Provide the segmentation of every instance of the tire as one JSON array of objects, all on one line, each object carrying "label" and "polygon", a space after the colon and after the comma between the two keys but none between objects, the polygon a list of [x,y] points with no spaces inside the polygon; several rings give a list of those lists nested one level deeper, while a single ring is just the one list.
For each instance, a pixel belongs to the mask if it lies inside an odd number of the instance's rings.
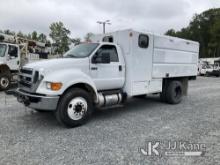
[{"label": "tire", "polygon": [[0,90],[5,90],[9,89],[11,83],[10,78],[10,76],[6,74],[2,74],[1,76],[0,74]]},{"label": "tire", "polygon": [[164,91],[163,90],[161,94],[160,92],[160,98],[161,102],[166,102],[166,95]]},{"label": "tire", "polygon": [[71,128],[83,125],[84,124],[88,121],[93,111],[93,103],[92,98],[89,94],[88,92],[79,88],[72,88],[63,95],[60,100],[58,104],[57,110],[56,110],[55,114],[58,121],[60,123],[67,127]]},{"label": "tire", "polygon": [[181,82],[179,81],[173,81],[169,82],[167,87],[166,90],[166,102],[170,104],[178,104],[182,101],[183,95],[183,87]]}]

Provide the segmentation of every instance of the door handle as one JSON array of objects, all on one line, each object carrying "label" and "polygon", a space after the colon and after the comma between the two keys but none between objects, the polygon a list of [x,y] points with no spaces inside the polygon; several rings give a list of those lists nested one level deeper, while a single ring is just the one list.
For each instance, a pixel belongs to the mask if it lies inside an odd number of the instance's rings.
[{"label": "door handle", "polygon": [[119,71],[122,71],[122,65],[119,65]]},{"label": "door handle", "polygon": [[96,67],[91,67],[91,70],[98,70],[98,68]]}]

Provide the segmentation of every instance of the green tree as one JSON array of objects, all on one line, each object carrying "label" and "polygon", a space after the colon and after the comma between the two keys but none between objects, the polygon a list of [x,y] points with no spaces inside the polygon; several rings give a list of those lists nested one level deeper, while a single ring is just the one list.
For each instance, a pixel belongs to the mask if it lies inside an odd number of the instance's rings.
[{"label": "green tree", "polygon": [[218,9],[211,9],[204,12],[198,15],[199,14],[194,15],[194,16],[188,27],[182,29],[173,33],[172,29],[168,30],[165,34],[178,37],[192,40],[197,41],[200,43],[200,57],[215,57],[220,56],[220,40],[219,36],[220,32],[220,8]]},{"label": "green tree", "polygon": [[50,41],[51,40],[47,40],[46,42],[46,46],[49,47],[53,46],[52,45]]},{"label": "green tree", "polygon": [[176,36],[176,33],[174,29],[170,29],[164,34],[167,35],[172,36]]},{"label": "green tree", "polygon": [[71,39],[71,42],[75,45],[79,45],[81,42],[81,38],[73,38],[75,39]]},{"label": "green tree", "polygon": [[45,34],[41,33],[38,37],[38,41],[45,43],[47,42],[47,36]]},{"label": "green tree", "polygon": [[17,34],[18,37],[25,38],[25,36],[20,30]]},{"label": "green tree", "polygon": [[27,35],[27,39],[30,39],[31,41],[32,37],[32,36],[29,32]]},{"label": "green tree", "polygon": [[208,45],[210,52],[214,54],[214,57],[219,56],[220,52],[220,19],[217,19],[213,25],[210,30],[210,35],[212,36]]},{"label": "green tree", "polygon": [[36,40],[37,41],[38,39],[38,35],[36,31],[33,31],[32,34],[32,38],[31,36],[32,40]]},{"label": "green tree", "polygon": [[86,34],[84,38],[85,42],[91,42],[91,37],[95,35],[94,34],[90,32]]},{"label": "green tree", "polygon": [[69,39],[70,32],[71,31],[67,29],[62,22],[55,22],[50,25],[50,33],[49,35],[52,39],[55,45],[57,45],[57,49],[56,52],[60,54],[62,54],[67,51],[69,50],[70,38]]}]

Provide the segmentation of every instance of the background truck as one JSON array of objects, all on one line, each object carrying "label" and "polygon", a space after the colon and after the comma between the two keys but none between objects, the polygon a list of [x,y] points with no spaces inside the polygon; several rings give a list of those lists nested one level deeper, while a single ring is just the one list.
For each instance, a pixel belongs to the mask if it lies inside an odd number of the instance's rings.
[{"label": "background truck", "polygon": [[208,72],[208,75],[213,76],[220,77],[220,59],[215,61],[214,60],[213,70],[210,72]]},{"label": "background truck", "polygon": [[219,71],[218,73],[219,67],[218,61],[220,61],[220,58],[201,58],[199,59],[198,68],[198,75],[205,76],[211,76],[213,75],[218,77],[219,75]]},{"label": "background truck", "polygon": [[17,74],[20,68],[20,67],[29,62],[33,62],[43,58],[47,58],[49,50],[48,51],[45,43],[43,43],[39,42],[22,38],[20,37],[9,35],[5,35],[7,34],[0,33],[0,90],[5,90],[9,88],[11,81],[16,80]]},{"label": "background truck", "polygon": [[66,53],[62,59],[56,59],[33,63],[25,65],[20,71],[19,78],[19,86],[17,90],[18,101],[29,107],[41,112],[45,110],[54,111],[59,122],[69,127],[73,127],[84,124],[89,118],[95,107],[104,107],[115,106],[123,103],[130,98],[137,96],[145,96],[148,94],[160,94],[162,101],[172,104],[178,104],[187,93],[188,85],[188,80],[197,76],[198,65],[199,44],[196,42],[144,32],[138,32],[131,30],[125,30],[107,34],[93,36],[91,43],[86,43],[78,45]]}]

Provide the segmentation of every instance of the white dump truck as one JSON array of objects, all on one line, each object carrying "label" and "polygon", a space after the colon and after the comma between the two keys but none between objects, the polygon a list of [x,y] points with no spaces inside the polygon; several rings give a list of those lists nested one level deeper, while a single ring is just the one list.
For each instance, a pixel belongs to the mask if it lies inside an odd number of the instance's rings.
[{"label": "white dump truck", "polygon": [[[39,55],[46,55],[42,58],[47,58],[47,53],[44,53],[46,48],[45,43],[37,42],[38,41],[28,40],[20,37],[9,35],[5,35],[7,34],[0,33],[0,90],[5,90],[9,88],[11,82],[16,80],[17,74],[20,68],[25,64],[29,62],[33,62],[41,59],[42,57]],[[39,50],[39,52],[38,53],[35,51]]]},{"label": "white dump truck", "polygon": [[144,32],[138,32],[131,30],[125,30],[101,35],[97,35],[92,38],[92,42],[81,44],[76,46],[66,53],[62,59],[52,59],[25,65],[20,71],[19,80],[19,86],[17,90],[18,101],[31,108],[41,112],[46,110],[54,111],[59,122],[68,127],[74,127],[84,124],[89,118],[95,108],[115,106],[123,103],[130,98],[137,96],[145,96],[149,94],[160,94],[162,101],[172,104],[178,104],[187,93],[188,85],[188,80],[197,76],[197,69],[199,50],[199,43],[181,39]]}]

